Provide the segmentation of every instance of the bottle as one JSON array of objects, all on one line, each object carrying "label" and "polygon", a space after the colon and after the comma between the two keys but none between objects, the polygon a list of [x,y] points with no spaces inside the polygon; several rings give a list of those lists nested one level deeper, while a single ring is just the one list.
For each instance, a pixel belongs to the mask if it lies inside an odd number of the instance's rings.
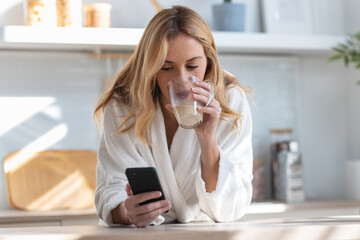
[{"label": "bottle", "polygon": [[298,143],[291,138],[292,130],[290,129],[273,129],[269,131],[272,135],[271,153],[272,159],[271,158],[272,172],[272,191],[274,199],[289,202],[301,202],[305,200],[305,195],[303,179],[302,163]]}]

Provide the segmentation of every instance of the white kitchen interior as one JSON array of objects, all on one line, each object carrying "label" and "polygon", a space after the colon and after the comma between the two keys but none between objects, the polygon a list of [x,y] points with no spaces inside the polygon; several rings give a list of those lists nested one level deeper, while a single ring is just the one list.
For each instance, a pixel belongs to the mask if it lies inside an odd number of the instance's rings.
[{"label": "white kitchen interior", "polygon": [[[245,33],[235,33],[232,44],[232,35],[223,35],[219,32],[214,32],[215,40],[224,41],[219,43],[220,60],[224,68],[236,76],[240,83],[253,89],[249,97],[253,119],[253,137],[254,161],[265,161],[264,183],[265,187],[264,201],[270,201],[270,128],[293,128],[293,139],[298,140],[303,167],[305,195],[307,200],[334,201],[353,200],[347,192],[346,162],[353,160],[360,161],[360,86],[355,83],[360,80],[360,71],[350,67],[346,69],[342,61],[328,62],[329,57],[335,54],[331,49],[338,41],[344,41],[347,35],[360,31],[360,0],[312,0],[313,34],[309,36],[297,34],[272,36],[263,32],[260,4],[260,0],[232,0],[236,3],[245,3],[247,8]],[[83,44],[68,47],[64,44],[38,43],[8,44],[6,37],[13,36],[15,42],[21,40],[21,34],[36,34],[38,31],[22,32],[14,26],[24,25],[23,0],[0,1],[0,157],[2,161],[7,154],[21,149],[32,148],[39,151],[51,149],[84,149],[97,150],[98,136],[93,120],[93,110],[97,96],[104,91],[105,80],[113,76],[125,62],[131,47],[107,46],[102,49]],[[116,28],[144,28],[155,12],[155,8],[146,0],[119,1],[115,0],[103,0],[112,5],[111,16],[111,27]],[[212,29],[211,5],[222,2],[218,0],[175,1],[165,0],[158,0],[160,4],[166,8],[177,4],[187,6],[200,13]],[[6,182],[3,166],[1,163],[0,178],[0,210],[11,210],[7,197]],[[45,39],[51,39],[52,31],[42,33]],[[113,31],[114,39],[127,38],[131,35],[119,36]],[[83,0],[83,4],[99,1]],[[37,40],[41,36],[30,36]],[[97,34],[89,34],[91,38]],[[117,57],[111,57],[113,52]],[[242,40],[247,44],[241,45]]]}]

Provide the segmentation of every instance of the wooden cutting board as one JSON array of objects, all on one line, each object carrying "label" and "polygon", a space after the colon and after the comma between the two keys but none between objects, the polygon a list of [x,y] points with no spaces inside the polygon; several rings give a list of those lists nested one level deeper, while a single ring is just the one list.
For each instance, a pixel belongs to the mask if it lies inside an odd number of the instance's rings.
[{"label": "wooden cutting board", "polygon": [[9,203],[12,207],[27,210],[44,210],[67,209],[77,209],[94,207],[94,195],[96,183],[96,174],[97,152],[89,150],[54,150],[32,153],[25,153],[21,151],[11,153],[5,157],[4,163],[4,167],[7,183],[7,187]]}]

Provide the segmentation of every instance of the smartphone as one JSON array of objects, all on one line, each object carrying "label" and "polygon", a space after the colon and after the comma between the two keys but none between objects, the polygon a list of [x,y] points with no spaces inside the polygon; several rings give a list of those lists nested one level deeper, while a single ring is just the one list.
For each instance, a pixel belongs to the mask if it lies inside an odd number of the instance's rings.
[{"label": "smartphone", "polygon": [[125,172],[132,191],[134,195],[141,193],[155,191],[159,191],[162,193],[161,197],[155,199],[151,199],[141,203],[139,204],[142,205],[161,200],[165,200],[165,196],[160,183],[157,173],[156,169],[153,167],[146,167],[144,168],[127,168]]}]

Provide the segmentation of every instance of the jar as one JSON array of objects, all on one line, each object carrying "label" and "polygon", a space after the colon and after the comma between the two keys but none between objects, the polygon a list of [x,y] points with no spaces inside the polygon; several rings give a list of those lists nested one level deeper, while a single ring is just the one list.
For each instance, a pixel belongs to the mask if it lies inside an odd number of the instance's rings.
[{"label": "jar", "polygon": [[281,150],[286,150],[287,146],[287,144],[292,138],[292,134],[293,130],[289,128],[285,128],[283,129],[271,129],[269,130],[271,139],[270,140],[270,151],[271,179],[271,195],[273,199],[276,199],[276,190],[279,189],[278,185],[279,185],[278,181],[280,173],[279,172],[279,163],[277,157],[279,152],[283,151]]},{"label": "jar", "polygon": [[57,0],[57,5],[56,3],[57,11],[57,26],[61,26],[63,27],[67,26],[80,27],[82,26],[82,0]]},{"label": "jar", "polygon": [[25,25],[32,26],[56,26],[56,13],[55,4],[54,0],[25,0],[24,3],[24,13]]},{"label": "jar", "polygon": [[84,6],[85,12],[85,26],[88,27],[101,27],[106,28],[110,27],[111,23],[111,15],[110,13],[112,5],[105,3],[95,3],[93,4],[89,4]]}]

